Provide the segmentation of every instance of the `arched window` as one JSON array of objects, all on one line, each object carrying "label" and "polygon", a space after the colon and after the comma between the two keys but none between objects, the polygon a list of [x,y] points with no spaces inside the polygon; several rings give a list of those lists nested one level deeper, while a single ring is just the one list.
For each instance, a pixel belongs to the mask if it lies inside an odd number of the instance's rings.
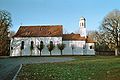
[{"label": "arched window", "polygon": [[40,41],[40,46],[43,46],[44,45],[43,41]]},{"label": "arched window", "polygon": [[40,44],[43,44],[43,41],[40,41]]},{"label": "arched window", "polygon": [[21,44],[21,50],[24,49],[24,41],[22,41]]},{"label": "arched window", "polygon": [[13,50],[13,47],[11,47],[11,50]]},{"label": "arched window", "polygon": [[32,40],[31,42],[31,48],[33,48],[33,46],[34,42]]},{"label": "arched window", "polygon": [[53,44],[53,41],[50,41],[50,44]]},{"label": "arched window", "polygon": [[84,26],[83,22],[82,25],[83,26]]}]

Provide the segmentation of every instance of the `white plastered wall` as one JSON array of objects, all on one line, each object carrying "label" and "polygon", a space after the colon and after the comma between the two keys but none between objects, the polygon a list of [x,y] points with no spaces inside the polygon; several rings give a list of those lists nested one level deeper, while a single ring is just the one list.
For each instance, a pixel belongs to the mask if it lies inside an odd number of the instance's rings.
[{"label": "white plastered wall", "polygon": [[[86,54],[83,55],[95,55],[95,52],[94,47],[95,47],[94,43],[86,43]],[[92,49],[90,49],[90,46],[92,46]]]},{"label": "white plastered wall", "polygon": [[[43,42],[45,46],[43,50],[42,51],[42,55],[50,55],[48,50],[46,46],[48,45],[46,44],[49,44],[50,40],[51,42],[52,40],[55,45],[55,49],[52,51],[52,55],[60,55],[60,51],[57,47],[57,44],[62,43],[62,37],[20,37],[18,38],[19,37],[12,39],[11,42],[11,47],[13,47],[13,51],[12,49],[11,52],[10,56],[20,56],[20,52],[21,42],[24,41],[24,50],[22,50],[22,55],[25,55],[23,56],[27,55],[29,56],[31,52],[30,51],[31,40],[32,41],[34,42],[34,49],[32,55],[40,55],[40,51],[37,49],[36,45],[37,45],[41,42],[39,41],[43,41]],[[72,55],[72,50],[71,45],[74,45],[75,48],[73,50],[73,55],[95,55],[95,53],[94,49],[90,49],[90,46],[93,46],[94,48],[94,43],[87,43],[84,41],[63,41],[64,44],[66,44],[66,46],[64,50],[63,51],[63,55]],[[86,48],[84,49],[83,50],[83,46],[85,46],[86,44]]]},{"label": "white plastered wall", "polygon": [[[64,44],[66,44],[66,46],[64,50],[63,51],[63,55],[77,55],[83,55],[83,46],[85,45],[85,41],[63,41]],[[72,44],[74,46],[73,53],[73,54],[72,53]]]},{"label": "white plastered wall", "polygon": [[[40,53],[36,46],[41,43],[40,42],[40,41],[44,41],[43,42],[45,46],[42,52],[42,55],[49,55],[49,51],[48,51],[46,46],[48,46],[46,45],[50,43],[50,41],[54,41],[53,42],[55,45],[61,43],[62,43],[62,37],[15,37],[15,38],[11,40],[11,44],[10,44],[12,48],[13,46],[13,50],[11,50],[10,56],[20,56],[20,53],[21,49],[20,51],[21,43],[23,40],[24,42],[24,49],[22,51],[22,55],[26,56],[24,55],[30,55],[31,51],[30,53],[30,49],[31,41],[35,42],[34,43],[34,49],[32,53],[34,55],[40,55]],[[60,53],[56,47],[52,52],[54,56],[55,55],[60,55]]]}]

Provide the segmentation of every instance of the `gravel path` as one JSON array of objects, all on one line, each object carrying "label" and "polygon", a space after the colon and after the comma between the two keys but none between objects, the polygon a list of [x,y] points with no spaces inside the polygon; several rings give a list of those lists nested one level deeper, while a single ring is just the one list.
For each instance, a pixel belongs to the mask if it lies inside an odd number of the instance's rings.
[{"label": "gravel path", "polygon": [[17,57],[15,58],[0,58],[0,80],[12,80],[14,76],[19,68],[20,64],[26,64],[41,63],[46,63],[50,62],[48,63],[57,62],[61,62],[73,60],[75,59],[68,57]]}]

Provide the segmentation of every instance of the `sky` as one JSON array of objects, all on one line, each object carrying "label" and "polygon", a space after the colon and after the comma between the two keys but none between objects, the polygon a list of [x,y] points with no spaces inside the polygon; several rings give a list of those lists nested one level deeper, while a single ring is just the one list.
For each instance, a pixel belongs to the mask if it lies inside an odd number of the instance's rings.
[{"label": "sky", "polygon": [[0,0],[0,9],[2,10],[6,10],[11,13],[12,21],[13,26],[12,26],[11,30],[16,32],[19,28],[22,24],[22,26],[26,25],[30,26],[29,25],[35,26],[33,25],[63,25],[64,29],[63,27],[64,31],[70,32],[69,33],[77,31],[79,28],[79,21],[81,16],[85,17],[86,19],[87,25],[86,27],[88,31],[91,30],[98,30],[99,27],[102,22],[103,18],[110,12],[115,9],[116,9],[120,10],[120,0]]}]

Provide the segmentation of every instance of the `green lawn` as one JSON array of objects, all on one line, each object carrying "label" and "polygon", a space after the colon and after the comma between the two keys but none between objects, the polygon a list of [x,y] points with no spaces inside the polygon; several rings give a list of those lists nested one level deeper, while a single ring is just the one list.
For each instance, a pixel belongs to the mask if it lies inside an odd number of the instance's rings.
[{"label": "green lawn", "polygon": [[78,57],[73,57],[76,59],[73,61],[57,63],[52,63],[36,64],[31,64],[23,65],[23,67],[19,74],[17,78],[19,80],[120,80],[120,57],[108,56],[82,56]]}]

